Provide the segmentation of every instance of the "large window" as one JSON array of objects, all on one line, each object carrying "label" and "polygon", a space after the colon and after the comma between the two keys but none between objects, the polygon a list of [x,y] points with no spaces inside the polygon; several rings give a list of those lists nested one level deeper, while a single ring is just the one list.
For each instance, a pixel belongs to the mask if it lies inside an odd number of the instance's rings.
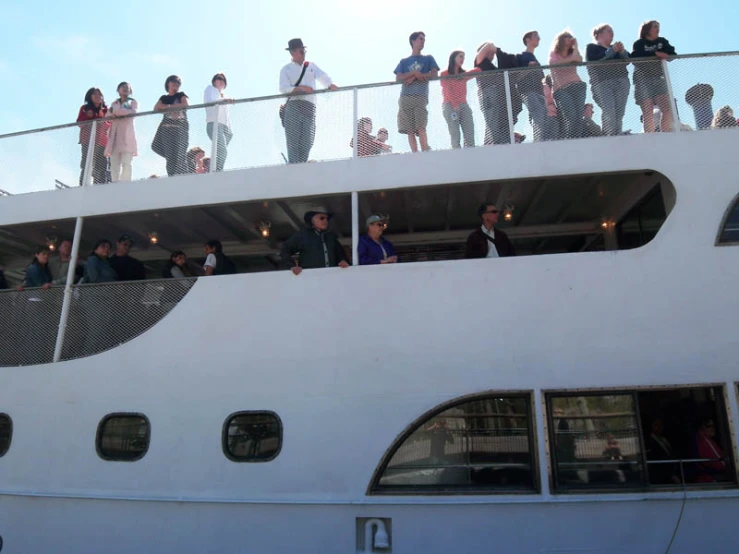
[{"label": "large window", "polygon": [[719,234],[718,244],[739,244],[739,199],[737,199],[729,211],[728,211]]},{"label": "large window", "polygon": [[119,413],[106,415],[99,424],[96,440],[96,446],[99,457],[107,461],[136,461],[144,457],[149,448],[150,438],[150,425],[148,419],[143,414]]},{"label": "large window", "polygon": [[672,388],[637,391],[585,393],[555,393],[547,396],[548,416],[554,486],[558,491],[592,489],[596,490],[619,489],[634,489],[706,485],[717,486],[735,483],[725,406],[721,387]]},{"label": "large window", "polygon": [[13,427],[11,418],[6,414],[0,414],[0,458],[6,454],[10,447],[12,439]]},{"label": "large window", "polygon": [[370,493],[441,494],[530,492],[536,489],[534,452],[535,444],[533,437],[530,395],[489,395],[465,400],[443,406],[430,415],[426,415],[395,443],[378,470],[371,486]]},{"label": "large window", "polygon": [[227,418],[224,424],[222,437],[224,454],[231,460],[237,462],[268,462],[277,457],[282,447],[282,424],[277,414],[267,411],[245,411],[233,414]]}]

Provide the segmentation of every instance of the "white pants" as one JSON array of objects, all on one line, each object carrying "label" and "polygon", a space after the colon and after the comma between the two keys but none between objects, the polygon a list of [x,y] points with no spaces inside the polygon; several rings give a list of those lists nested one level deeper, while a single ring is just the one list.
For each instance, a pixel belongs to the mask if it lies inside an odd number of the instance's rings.
[{"label": "white pants", "polygon": [[131,165],[133,153],[114,153],[110,155],[111,177],[111,182],[127,181],[131,181],[132,169]]}]

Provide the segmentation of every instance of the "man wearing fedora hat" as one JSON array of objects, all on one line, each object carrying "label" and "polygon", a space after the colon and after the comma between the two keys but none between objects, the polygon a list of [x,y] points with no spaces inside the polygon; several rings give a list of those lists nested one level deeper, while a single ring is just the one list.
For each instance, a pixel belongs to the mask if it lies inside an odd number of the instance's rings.
[{"label": "man wearing fedora hat", "polygon": [[[305,213],[304,220],[306,227],[296,233],[283,243],[280,254],[283,267],[291,270],[295,275],[299,275],[303,269],[308,269],[328,267],[337,267],[345,268],[349,267],[345,252],[336,235],[327,229],[332,214],[322,209],[316,209]],[[298,257],[296,263],[291,262],[294,255]]]},{"label": "man wearing fedora hat", "polygon": [[314,141],[315,133],[315,116],[316,100],[313,94],[317,81],[325,87],[332,91],[338,88],[332,81],[330,77],[315,64],[305,60],[306,48],[300,38],[289,40],[286,50],[290,52],[291,62],[284,66],[280,73],[279,89],[281,93],[290,95],[285,104],[283,125],[285,129],[289,163],[303,163],[307,161]]}]

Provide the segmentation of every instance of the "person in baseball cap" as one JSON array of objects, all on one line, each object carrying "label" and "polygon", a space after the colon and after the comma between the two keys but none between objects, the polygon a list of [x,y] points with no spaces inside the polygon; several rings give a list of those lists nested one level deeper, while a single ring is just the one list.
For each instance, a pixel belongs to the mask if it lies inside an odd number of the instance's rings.
[{"label": "person in baseball cap", "polygon": [[378,214],[372,214],[366,220],[366,225],[367,233],[359,238],[358,249],[359,264],[362,265],[397,263],[398,259],[395,249],[391,242],[384,238],[382,235],[389,222],[389,217]]}]

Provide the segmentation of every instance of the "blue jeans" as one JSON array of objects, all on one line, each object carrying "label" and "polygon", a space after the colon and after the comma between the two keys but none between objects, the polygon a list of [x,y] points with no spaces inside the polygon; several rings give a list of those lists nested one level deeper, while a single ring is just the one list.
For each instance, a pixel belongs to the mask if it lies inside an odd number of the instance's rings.
[{"label": "blue jeans", "polygon": [[[216,171],[223,171],[223,170],[227,156],[227,148],[232,138],[232,133],[229,127],[221,123],[217,123],[217,150]],[[208,122],[206,128],[208,137],[213,141],[213,128],[216,124],[212,122]]]},{"label": "blue jeans", "polygon": [[530,119],[533,129],[534,141],[538,142],[543,140],[547,140],[547,110],[545,98],[543,94],[533,92],[529,92],[522,95],[523,102],[526,106],[528,110]]},{"label": "blue jeans", "polygon": [[630,83],[628,78],[616,78],[592,84],[592,92],[594,100],[602,110],[602,126],[603,134],[611,136],[622,134],[622,123],[630,89]]},{"label": "blue jeans", "polygon": [[309,155],[314,142],[316,126],[315,123],[315,105],[308,101],[302,100],[290,99],[285,106],[284,127],[285,129],[289,163],[304,163],[308,161]]},{"label": "blue jeans", "polygon": [[570,84],[554,92],[554,98],[557,108],[562,116],[564,125],[563,134],[563,138],[581,138],[583,135],[583,122],[584,110],[587,88],[585,82],[579,81]]}]

